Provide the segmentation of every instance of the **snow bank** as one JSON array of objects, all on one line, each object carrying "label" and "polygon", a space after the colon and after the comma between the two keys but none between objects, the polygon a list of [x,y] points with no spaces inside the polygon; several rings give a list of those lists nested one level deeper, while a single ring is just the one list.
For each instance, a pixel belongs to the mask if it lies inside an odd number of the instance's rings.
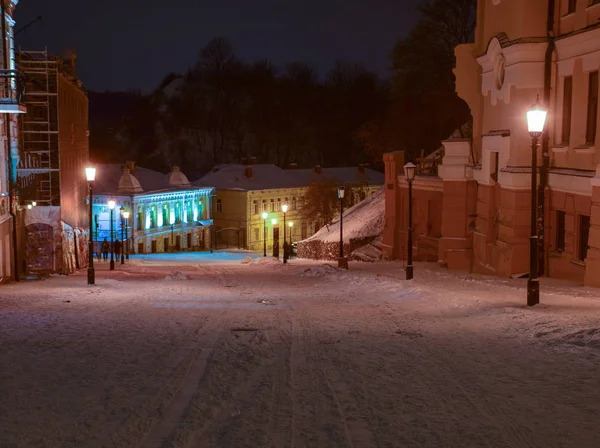
[{"label": "snow bank", "polygon": [[[381,240],[385,218],[385,209],[384,205],[385,195],[384,190],[380,189],[379,191],[345,211],[343,215],[343,230],[344,252],[352,260],[365,261],[379,261],[384,257],[381,248]],[[331,224],[322,228],[311,237],[298,243],[298,257],[322,260],[336,260],[339,255],[340,222],[339,218]]]}]

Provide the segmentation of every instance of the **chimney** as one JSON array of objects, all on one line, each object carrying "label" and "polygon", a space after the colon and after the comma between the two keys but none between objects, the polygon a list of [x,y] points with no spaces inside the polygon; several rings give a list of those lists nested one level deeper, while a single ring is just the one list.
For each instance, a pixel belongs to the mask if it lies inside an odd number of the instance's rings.
[{"label": "chimney", "polygon": [[135,175],[135,161],[127,161],[125,165],[129,170],[129,172],[133,175]]},{"label": "chimney", "polygon": [[316,174],[322,174],[322,169],[321,165],[316,165],[314,169]]},{"label": "chimney", "polygon": [[245,176],[250,179],[253,177],[252,166],[246,166],[245,169]]},{"label": "chimney", "polygon": [[363,164],[359,164],[358,167],[358,171],[360,174],[364,174],[365,172],[365,166]]},{"label": "chimney", "polygon": [[257,158],[255,156],[251,156],[248,161],[248,164],[251,165],[255,165],[257,162]]},{"label": "chimney", "polygon": [[171,172],[179,172],[180,170],[178,166],[179,165],[173,165],[173,168],[172,166]]}]

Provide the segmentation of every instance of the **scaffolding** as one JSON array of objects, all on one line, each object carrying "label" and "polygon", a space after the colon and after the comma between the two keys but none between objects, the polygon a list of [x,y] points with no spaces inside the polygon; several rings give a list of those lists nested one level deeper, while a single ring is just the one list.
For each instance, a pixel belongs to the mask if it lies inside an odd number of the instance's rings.
[{"label": "scaffolding", "polygon": [[27,112],[21,119],[21,151],[17,172],[19,191],[19,195],[22,201],[36,201],[37,205],[60,206],[60,165],[58,131],[58,74],[59,70],[57,58],[49,57],[47,51],[19,51],[17,58],[17,67],[24,76],[26,81],[25,100],[27,107]]}]

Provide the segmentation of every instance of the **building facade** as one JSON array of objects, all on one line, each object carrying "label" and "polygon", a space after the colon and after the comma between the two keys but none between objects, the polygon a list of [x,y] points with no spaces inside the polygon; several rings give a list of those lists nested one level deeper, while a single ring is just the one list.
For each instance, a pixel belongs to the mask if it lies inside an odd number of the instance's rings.
[{"label": "building facade", "polygon": [[[212,225],[211,206],[214,189],[210,187],[192,187],[185,175],[175,166],[168,175],[136,166],[132,161],[125,165],[97,165],[96,179],[93,184],[93,233],[94,249],[97,254],[103,241],[123,241],[127,253],[134,254],[210,250]],[[109,207],[109,200],[114,200],[116,205],[112,212]],[[125,210],[130,213],[127,223],[122,215]]]},{"label": "building facade", "polygon": [[48,55],[46,51],[21,51],[17,56],[17,66],[28,82],[25,99],[29,112],[20,119],[21,146],[17,174],[20,200],[19,229],[20,264],[26,273],[69,273],[87,265],[87,248],[88,228],[86,200],[87,196],[87,187],[84,170],[89,158],[88,98],[81,82],[77,77],[75,50],[66,59]]},{"label": "building facade", "polygon": [[16,221],[18,212],[18,191],[16,187],[16,168],[19,161],[19,135],[18,116],[27,110],[24,99],[24,90],[25,86],[22,77],[16,68],[14,49],[14,25],[13,14],[19,0],[0,0],[0,32],[2,36],[2,45],[0,49],[0,283],[6,282],[19,277],[18,265],[16,261],[17,235]]},{"label": "building facade", "polygon": [[[428,180],[428,184],[438,185],[437,207],[442,211],[437,259],[450,267],[469,268],[476,272],[506,276],[520,275],[529,272],[529,240],[530,236],[532,141],[527,129],[526,114],[538,97],[549,110],[545,131],[538,147],[537,211],[537,233],[539,237],[540,274],[572,280],[588,285],[600,286],[600,154],[598,128],[600,49],[600,3],[594,0],[478,0],[475,42],[456,47],[456,91],[469,105],[473,119],[473,139],[444,141],[445,153],[437,178]],[[406,217],[401,208],[406,189],[399,154],[387,154],[386,165],[389,199],[386,203],[387,248],[391,255],[402,256],[398,248],[405,239],[400,229]],[[425,196],[426,190],[415,184],[416,201]]]},{"label": "building facade", "polygon": [[[216,190],[214,201],[215,248],[240,248],[261,252],[266,247],[268,253],[273,253],[274,245],[281,248],[280,253],[283,254],[284,223],[283,204],[288,204],[285,226],[285,237],[288,244],[308,238],[318,231],[324,224],[311,219],[307,219],[301,209],[302,198],[311,183],[325,180],[350,187],[359,187],[356,198],[348,198],[347,204],[352,204],[377,191],[383,184],[383,175],[367,167],[331,168],[322,168],[318,166],[313,169],[284,169],[268,164],[256,164],[251,162],[246,165],[238,164],[220,165],[193,184],[198,185],[213,185]],[[262,212],[267,212],[267,220],[262,219]]]}]

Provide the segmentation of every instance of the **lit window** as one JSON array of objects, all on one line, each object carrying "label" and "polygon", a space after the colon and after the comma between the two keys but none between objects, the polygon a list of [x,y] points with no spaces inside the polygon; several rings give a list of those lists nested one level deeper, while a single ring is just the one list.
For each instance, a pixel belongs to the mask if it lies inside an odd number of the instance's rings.
[{"label": "lit window", "polygon": [[275,211],[275,203],[274,199],[271,199],[270,202],[270,211],[273,212]]},{"label": "lit window", "polygon": [[217,199],[216,204],[216,211],[218,212],[222,212],[222,201],[221,199]]},{"label": "lit window", "polygon": [[253,202],[253,214],[257,215],[259,212],[258,202],[259,201],[255,200]]}]

